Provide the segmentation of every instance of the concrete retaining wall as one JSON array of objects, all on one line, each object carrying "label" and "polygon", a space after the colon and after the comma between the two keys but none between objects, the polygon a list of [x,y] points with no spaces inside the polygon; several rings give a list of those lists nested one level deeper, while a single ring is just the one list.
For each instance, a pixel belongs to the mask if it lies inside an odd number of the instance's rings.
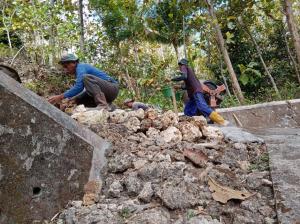
[{"label": "concrete retaining wall", "polygon": [[216,110],[220,113],[228,120],[239,127],[241,123],[243,127],[248,128],[262,128],[285,127],[300,127],[300,99],[296,99],[294,100],[282,101],[278,101],[267,103],[245,106],[236,107],[220,109]]},{"label": "concrete retaining wall", "polygon": [[104,152],[108,144],[96,134],[80,125],[71,118],[59,110],[0,71],[0,223],[24,224],[29,223],[40,223],[44,220],[49,220],[67,204],[69,200],[77,200],[83,198],[83,187],[89,178],[96,179],[100,177],[100,170],[105,162]]}]

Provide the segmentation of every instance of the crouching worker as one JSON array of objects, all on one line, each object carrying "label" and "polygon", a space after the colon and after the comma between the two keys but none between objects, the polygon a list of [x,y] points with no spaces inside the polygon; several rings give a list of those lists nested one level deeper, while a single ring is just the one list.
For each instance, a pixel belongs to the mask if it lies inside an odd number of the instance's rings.
[{"label": "crouching worker", "polygon": [[172,79],[172,81],[184,81],[185,83],[185,87],[187,91],[189,99],[186,103],[185,106],[184,110],[184,114],[188,116],[195,116],[199,114],[199,112],[205,116],[205,117],[209,117],[213,122],[222,125],[227,125],[228,122],[220,115],[211,108],[206,102],[203,95],[202,90],[201,83],[196,77],[193,70],[188,66],[188,61],[185,59],[181,59],[178,63],[181,74],[181,75]]},{"label": "crouching worker", "polygon": [[98,109],[102,109],[111,110],[111,103],[117,98],[119,90],[119,86],[117,81],[108,75],[104,72],[88,64],[80,63],[78,59],[75,55],[71,54],[67,54],[61,58],[60,63],[69,75],[75,75],[76,79],[75,85],[64,93],[60,95],[56,95],[51,97],[48,101],[52,104],[58,103],[63,99],[73,99],[76,104],[83,104],[89,107],[97,107]]}]

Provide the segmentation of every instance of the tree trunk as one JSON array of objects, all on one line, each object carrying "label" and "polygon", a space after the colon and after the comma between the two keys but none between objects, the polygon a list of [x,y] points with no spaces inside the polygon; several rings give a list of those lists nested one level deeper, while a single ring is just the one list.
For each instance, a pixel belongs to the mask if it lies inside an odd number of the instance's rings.
[{"label": "tree trunk", "polygon": [[206,2],[208,6],[209,13],[213,22],[213,24],[217,34],[217,40],[221,50],[229,73],[231,78],[233,87],[236,91],[235,91],[240,102],[243,104],[245,100],[242,92],[236,75],[233,68],[228,52],[225,45],[224,39],[222,35],[220,27],[217,21],[217,19],[214,11],[213,6],[210,1],[211,0],[206,0]]},{"label": "tree trunk", "polygon": [[186,42],[185,25],[185,19],[183,15],[183,40],[184,54],[185,59],[188,59],[187,53]]},{"label": "tree trunk", "polygon": [[244,24],[241,17],[239,18],[239,22],[241,26],[249,36],[252,42],[255,46],[257,52],[259,56],[261,62],[265,71],[269,78],[277,95],[280,100],[281,98],[281,96],[274,79],[266,65],[264,60],[262,56],[262,51],[261,51],[259,46],[255,39],[251,33],[248,29]]},{"label": "tree trunk", "polygon": [[292,4],[290,0],[285,0],[283,1],[284,5],[284,9],[289,30],[291,34],[295,49],[298,61],[298,65],[300,65],[300,38],[295,20],[294,19],[292,8]]},{"label": "tree trunk", "polygon": [[178,47],[176,43],[174,41],[172,44],[174,48],[177,60],[179,60]]},{"label": "tree trunk", "polygon": [[[55,26],[53,25],[51,25],[50,36],[49,43],[50,47],[50,51],[48,62],[50,66],[53,66],[53,62],[55,57],[55,35],[56,37],[55,30]],[[53,10],[55,3],[56,0],[50,0],[51,7],[50,14],[51,19],[52,21],[54,16],[53,14]]]},{"label": "tree trunk", "polygon": [[85,52],[84,45],[85,40],[84,35],[84,26],[83,11],[83,0],[79,0],[79,12],[80,28],[80,48],[81,52],[85,53],[83,52]]},{"label": "tree trunk", "polygon": [[286,34],[282,34],[284,35],[285,45],[286,43],[287,52],[293,64],[295,71],[299,84],[300,84],[300,76],[298,67],[297,63],[294,58],[294,57],[291,52],[289,46],[288,40],[287,39]]}]

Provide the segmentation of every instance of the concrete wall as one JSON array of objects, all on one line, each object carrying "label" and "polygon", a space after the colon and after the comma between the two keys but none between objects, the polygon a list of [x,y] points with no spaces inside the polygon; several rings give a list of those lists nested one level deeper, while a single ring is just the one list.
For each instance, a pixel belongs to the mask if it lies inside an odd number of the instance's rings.
[{"label": "concrete wall", "polygon": [[[243,127],[250,128],[262,128],[285,127],[300,127],[300,99],[295,100],[283,101],[278,101],[267,103],[252,105],[220,109],[216,110],[221,113],[226,119],[239,126],[239,121]],[[233,118],[236,117],[237,119]]]},{"label": "concrete wall", "polygon": [[100,170],[105,163],[104,154],[107,143],[94,133],[80,125],[68,116],[32,92],[24,88],[17,82],[0,71],[0,223],[6,223],[23,224],[50,219],[66,205],[69,200],[81,199],[83,195],[83,186],[89,178],[96,179],[100,177]]}]

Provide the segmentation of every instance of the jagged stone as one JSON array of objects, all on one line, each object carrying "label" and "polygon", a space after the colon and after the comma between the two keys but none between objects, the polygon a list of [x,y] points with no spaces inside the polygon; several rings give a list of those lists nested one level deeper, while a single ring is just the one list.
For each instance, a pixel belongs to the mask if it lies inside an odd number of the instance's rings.
[{"label": "jagged stone", "polygon": [[182,135],[182,140],[186,141],[193,142],[196,140],[201,138],[202,136],[202,134],[198,127],[192,124],[193,123],[186,122],[182,122],[177,125],[177,128],[181,131]]},{"label": "jagged stone", "polygon": [[173,142],[177,143],[181,141],[182,139],[182,135],[180,131],[176,127],[170,126],[165,130],[160,133],[160,137],[157,140],[159,144],[161,144]]},{"label": "jagged stone", "polygon": [[50,219],[66,205],[69,200],[79,199],[83,198],[83,185],[90,179],[100,176],[100,170],[105,163],[104,153],[108,146],[99,136],[80,125],[70,117],[22,86],[14,80],[0,72],[0,177],[0,217],[1,223],[23,223],[42,222],[46,219]]},{"label": "jagged stone", "polygon": [[177,115],[173,111],[169,110],[170,111],[165,112],[159,119],[161,123],[163,128],[166,129],[171,126],[176,126],[174,125],[178,124],[179,119]]},{"label": "jagged stone", "polygon": [[210,193],[206,193],[202,191],[198,184],[192,184],[190,183],[188,184],[182,181],[180,181],[179,185],[178,183],[174,181],[175,182],[168,182],[164,183],[162,187],[156,192],[157,196],[161,199],[164,204],[164,205],[170,209],[183,209],[191,207],[198,205],[202,205],[205,204],[206,200],[210,198]]},{"label": "jagged stone", "polygon": [[123,172],[127,170],[128,168],[132,167],[132,164],[134,156],[132,154],[123,153],[116,155],[114,158],[109,161],[108,166],[109,171],[115,173],[119,172]]},{"label": "jagged stone", "polygon": [[123,191],[123,187],[121,183],[119,183],[121,182],[117,180],[115,181],[110,185],[108,190],[108,194],[113,197],[120,197],[121,192]]},{"label": "jagged stone", "polygon": [[150,202],[151,200],[152,195],[153,197],[154,192],[152,188],[152,186],[151,182],[146,182],[144,185],[142,190],[138,196],[139,199],[145,202]]},{"label": "jagged stone", "polygon": [[224,136],[220,129],[215,127],[209,126],[203,126],[201,129],[203,134],[207,139],[212,140],[221,140],[225,137]]},{"label": "jagged stone", "polygon": [[98,110],[94,109],[96,110],[91,110],[83,112],[74,113],[71,117],[76,120],[80,123],[91,125],[97,124],[106,123],[108,118],[110,116],[108,111],[103,109],[102,110]]},{"label": "jagged stone", "polygon": [[138,214],[133,218],[129,220],[128,224],[140,224],[144,223],[151,224],[163,224],[170,223],[170,215],[168,211],[164,209],[160,208],[154,208],[142,212]]},{"label": "jagged stone", "polygon": [[140,108],[141,109],[130,111],[128,113],[128,117],[136,117],[141,120],[143,120],[145,116],[145,112],[144,110]]},{"label": "jagged stone", "polygon": [[143,186],[140,179],[137,177],[137,173],[132,173],[127,177],[125,178],[124,183],[126,188],[129,195],[138,195],[140,191],[141,191]]},{"label": "jagged stone", "polygon": [[84,194],[85,192],[83,199],[83,205],[88,206],[94,204],[99,201],[99,198],[102,187],[102,182],[99,180],[92,180],[85,184],[84,189]]},{"label": "jagged stone", "polygon": [[151,120],[156,120],[158,117],[158,112],[154,109],[151,108],[149,109],[145,112],[145,117]]},{"label": "jagged stone", "polygon": [[151,138],[155,139],[159,137],[160,133],[161,132],[157,129],[150,127],[146,133],[146,135],[150,138]]},{"label": "jagged stone", "polygon": [[114,110],[114,111],[109,113],[109,117],[111,122],[116,123],[123,123],[127,120],[128,116],[128,113],[126,111],[118,109]]},{"label": "jagged stone", "polygon": [[206,126],[207,126],[207,121],[205,117],[203,116],[193,116],[192,119],[191,123],[192,123],[197,126],[201,129]]},{"label": "jagged stone", "polygon": [[130,131],[135,132],[140,129],[140,126],[141,124],[139,119],[135,117],[130,117],[124,124],[125,127]]}]

